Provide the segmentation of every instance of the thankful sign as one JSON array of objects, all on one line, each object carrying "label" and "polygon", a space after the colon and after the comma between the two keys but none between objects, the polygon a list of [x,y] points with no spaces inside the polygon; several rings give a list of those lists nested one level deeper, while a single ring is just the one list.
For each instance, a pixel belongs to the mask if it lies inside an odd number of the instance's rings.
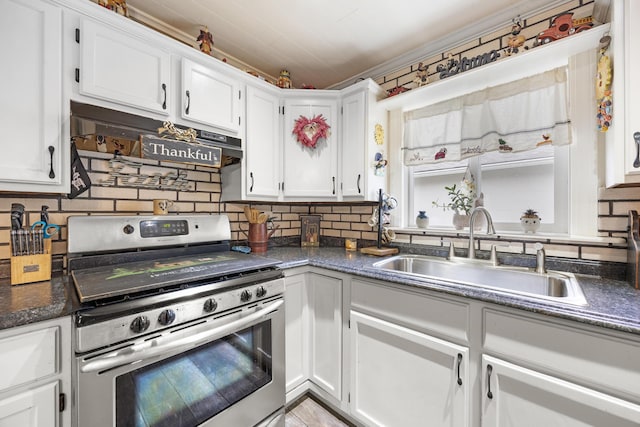
[{"label": "thankful sign", "polygon": [[194,164],[219,168],[221,165],[222,149],[219,147],[215,147],[202,144],[150,137],[144,137],[142,140],[142,157],[155,160]]}]

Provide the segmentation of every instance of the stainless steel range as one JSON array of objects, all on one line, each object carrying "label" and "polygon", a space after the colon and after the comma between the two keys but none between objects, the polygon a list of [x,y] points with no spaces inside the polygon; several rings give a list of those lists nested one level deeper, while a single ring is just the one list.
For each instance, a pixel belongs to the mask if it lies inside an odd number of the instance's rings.
[{"label": "stainless steel range", "polygon": [[285,399],[283,275],[276,260],[229,251],[230,227],[226,215],[181,216],[92,216],[70,217],[68,221],[68,266],[81,308],[75,314],[74,410],[76,425],[80,427],[169,426],[173,427],[214,426],[284,426],[283,408]]}]

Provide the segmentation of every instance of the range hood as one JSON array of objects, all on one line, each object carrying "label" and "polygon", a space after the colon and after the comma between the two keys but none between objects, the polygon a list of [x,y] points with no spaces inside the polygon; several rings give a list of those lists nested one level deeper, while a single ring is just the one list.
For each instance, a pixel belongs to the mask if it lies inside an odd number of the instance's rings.
[{"label": "range hood", "polygon": [[[158,129],[163,126],[163,121],[110,109],[71,101],[71,138],[90,135],[100,135],[131,140],[138,140],[140,135],[147,134],[158,135]],[[196,142],[211,146],[220,147],[224,156],[233,160],[229,163],[237,163],[243,156],[240,139],[233,137],[208,131],[195,129],[197,133]],[[185,125],[175,124],[178,129],[189,129]]]}]

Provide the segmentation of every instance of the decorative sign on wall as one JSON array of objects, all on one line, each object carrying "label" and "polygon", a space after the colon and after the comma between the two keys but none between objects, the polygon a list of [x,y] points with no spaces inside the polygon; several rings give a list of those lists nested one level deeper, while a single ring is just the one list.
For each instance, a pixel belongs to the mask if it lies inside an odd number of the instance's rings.
[{"label": "decorative sign on wall", "polygon": [[142,158],[192,164],[220,168],[221,164],[222,151],[220,147],[216,147],[174,140],[163,139],[145,135],[142,139]]},{"label": "decorative sign on wall", "polygon": [[440,79],[443,79],[487,64],[488,63],[495,62],[500,57],[500,53],[496,50],[492,50],[488,52],[472,58],[463,57],[459,62],[457,59],[450,58],[447,63],[446,66],[441,64],[437,66],[437,70],[440,74]]}]

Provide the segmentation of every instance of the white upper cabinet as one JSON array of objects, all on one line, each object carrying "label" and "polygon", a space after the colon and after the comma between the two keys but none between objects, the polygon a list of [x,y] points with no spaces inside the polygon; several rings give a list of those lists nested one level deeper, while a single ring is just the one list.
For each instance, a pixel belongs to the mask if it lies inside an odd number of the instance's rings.
[{"label": "white upper cabinet", "polygon": [[168,116],[171,110],[171,56],[168,51],[155,47],[153,43],[123,32],[87,18],[82,18],[79,36],[80,48],[80,65],[78,74],[80,94]]},{"label": "white upper cabinet", "polygon": [[280,98],[272,92],[247,86],[246,108],[245,169],[246,189],[246,199],[278,198],[281,184],[281,166],[282,162],[281,139],[281,131]]},{"label": "white upper cabinet", "polygon": [[[338,94],[332,94],[327,97],[314,96],[313,90],[304,98],[291,98],[285,99],[284,138],[283,158],[284,164],[284,188],[283,192],[285,199],[337,199],[338,193],[337,159],[339,134],[338,105]],[[292,132],[296,122],[299,118],[312,120],[318,116],[322,117],[330,127],[328,138],[319,139],[315,148],[306,146],[299,142]],[[310,135],[314,131],[309,129]]]},{"label": "white upper cabinet", "polygon": [[182,58],[182,102],[180,108],[180,116],[184,119],[235,133],[240,130],[241,122],[240,118],[241,94],[240,85],[238,81],[211,68],[184,58]]},{"label": "white upper cabinet", "polygon": [[0,66],[0,108],[2,115],[3,154],[0,159],[0,191],[68,192],[68,144],[63,144],[62,133],[62,10],[46,1],[28,0],[1,0],[0,33],[3,60]]},{"label": "white upper cabinet", "polygon": [[[611,49],[615,76],[612,83],[613,115],[612,125],[606,135],[606,187],[632,183],[636,184],[640,183],[640,83],[637,76],[640,71],[640,29],[637,24],[640,20],[640,4],[633,0],[613,0],[612,23],[612,42]],[[633,137],[637,133],[637,138]]]},{"label": "white upper cabinet", "polygon": [[[341,195],[344,200],[367,200],[378,201],[378,189],[386,187],[385,168],[376,169],[376,156],[386,160],[384,133],[386,126],[386,110],[377,107],[377,101],[383,92],[381,88],[370,79],[342,90],[342,137],[340,143],[340,154],[339,158]],[[378,129],[378,136],[376,139],[376,129]]]},{"label": "white upper cabinet", "polygon": [[363,90],[343,98],[342,103],[342,130],[341,153],[341,190],[343,197],[355,196],[356,197],[364,197],[364,191],[365,157],[366,153],[365,138],[367,122],[365,116],[366,113],[365,106],[367,95]]}]

